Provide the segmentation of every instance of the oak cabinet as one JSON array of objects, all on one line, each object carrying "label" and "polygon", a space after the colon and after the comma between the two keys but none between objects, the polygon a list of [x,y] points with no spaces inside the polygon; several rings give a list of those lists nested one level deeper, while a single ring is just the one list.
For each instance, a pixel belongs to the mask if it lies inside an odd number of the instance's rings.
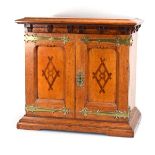
[{"label": "oak cabinet", "polygon": [[25,40],[26,62],[26,115],[18,122],[17,127],[23,129],[35,129],[37,130],[44,129],[89,132],[100,133],[117,136],[126,136],[130,137],[134,136],[134,130],[140,119],[140,112],[135,106],[135,99],[134,95],[135,85],[135,72],[136,34],[141,24],[141,20],[135,19],[108,19],[64,18],[24,18],[15,21],[25,25]]}]

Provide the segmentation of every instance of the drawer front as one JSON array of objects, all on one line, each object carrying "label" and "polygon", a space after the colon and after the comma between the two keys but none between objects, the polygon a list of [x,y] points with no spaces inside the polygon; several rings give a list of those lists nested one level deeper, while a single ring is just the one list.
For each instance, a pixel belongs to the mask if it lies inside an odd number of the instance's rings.
[{"label": "drawer front", "polygon": [[[26,37],[27,37],[26,50],[26,83],[27,101],[26,108],[27,114],[32,115],[39,116],[62,117],[74,117],[74,103],[75,98],[74,94],[75,64],[75,44],[74,38],[68,35],[63,34],[59,35],[55,34],[54,35],[46,34],[32,34],[28,33]],[[31,94],[31,90],[33,93]]]},{"label": "drawer front", "polygon": [[[80,86],[77,82],[76,87],[76,117],[84,119],[111,120],[115,120],[116,116],[120,120],[127,120],[128,116],[128,56],[129,46],[126,41],[128,39],[128,35],[124,39],[123,36],[120,40],[116,40],[116,36],[106,35],[78,35],[76,39],[77,43],[76,44],[76,75],[82,74],[82,83]],[[118,45],[118,41],[121,43]]]}]

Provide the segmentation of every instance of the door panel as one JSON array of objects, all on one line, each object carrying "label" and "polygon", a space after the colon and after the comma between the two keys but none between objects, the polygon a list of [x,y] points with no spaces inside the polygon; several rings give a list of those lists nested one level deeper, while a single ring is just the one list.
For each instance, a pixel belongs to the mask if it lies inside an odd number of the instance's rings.
[{"label": "door panel", "polygon": [[111,49],[103,49],[93,48],[88,51],[88,102],[96,102],[96,104],[100,104],[101,102],[106,103],[115,103],[116,99],[116,59],[116,55],[115,50]]},{"label": "door panel", "polygon": [[64,58],[65,52],[62,47],[40,47],[42,46],[38,47],[38,98],[43,99],[63,99],[64,101],[64,76],[65,70],[64,65],[65,67],[65,62]]},{"label": "door panel", "polygon": [[[127,54],[122,54],[123,52],[127,53],[128,49],[122,45],[118,46],[113,43],[107,41],[112,40],[117,36],[107,35],[77,35],[76,40],[76,76],[79,72],[83,72],[84,77],[82,86],[76,84],[76,117],[84,119],[105,120],[111,120],[115,121],[118,113],[119,117],[120,115],[118,111],[122,111],[122,107],[123,108],[127,107],[127,102],[123,104],[126,105],[123,107],[121,100],[127,100],[127,85],[124,86],[119,84],[120,79],[123,80],[120,76],[127,76],[128,58]],[[100,38],[104,38],[104,42],[100,41]],[[82,38],[91,38],[84,40]],[[122,60],[126,62],[123,65]],[[118,120],[124,120],[122,117]],[[123,115],[127,115],[124,112]],[[125,82],[124,80],[120,83]],[[123,95],[118,96],[122,93]],[[123,109],[124,111],[128,109]],[[126,77],[123,79],[126,80]]]},{"label": "door panel", "polygon": [[[75,94],[74,96],[75,89],[74,91],[75,75],[75,41],[73,36],[63,34],[59,35],[55,34],[54,35],[46,34],[36,34],[38,38],[42,38],[33,43],[33,48],[29,48],[29,51],[26,50],[26,53],[36,53],[32,60],[36,67],[36,72],[34,72],[36,79],[35,83],[36,91],[35,90],[36,97],[35,101],[27,104],[27,113],[30,115],[40,116],[59,117],[74,117]],[[28,42],[27,45],[28,46],[32,45],[32,42]],[[29,98],[34,94],[29,94],[28,97]],[[67,39],[64,42],[63,39]],[[29,86],[29,80],[27,84]]]}]

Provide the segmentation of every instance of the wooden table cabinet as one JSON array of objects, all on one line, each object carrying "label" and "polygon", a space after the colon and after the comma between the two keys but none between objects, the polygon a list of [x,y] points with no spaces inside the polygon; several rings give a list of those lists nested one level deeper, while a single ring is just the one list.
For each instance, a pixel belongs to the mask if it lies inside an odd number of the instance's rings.
[{"label": "wooden table cabinet", "polygon": [[136,40],[137,32],[141,25],[142,21],[138,19],[105,19],[71,18],[24,18],[22,19],[16,20],[17,23],[24,24],[25,28],[26,68],[26,115],[17,123],[17,128],[37,130],[44,129],[99,133],[116,136],[134,137],[135,128],[140,119],[140,112],[135,106],[135,74],[136,52]]}]

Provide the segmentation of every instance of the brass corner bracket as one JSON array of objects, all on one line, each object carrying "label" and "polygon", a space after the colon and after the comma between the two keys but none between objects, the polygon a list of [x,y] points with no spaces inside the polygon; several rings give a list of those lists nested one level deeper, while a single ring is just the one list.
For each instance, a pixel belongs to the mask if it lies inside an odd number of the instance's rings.
[{"label": "brass corner bracket", "polygon": [[88,36],[84,36],[81,40],[82,41],[85,43],[89,43],[90,42],[95,41],[99,43],[103,42],[108,43],[113,43],[117,45],[117,46],[122,45],[131,46],[133,41],[131,34],[130,36],[126,38],[122,38],[118,36],[117,36],[114,38],[89,38]]},{"label": "brass corner bracket", "polygon": [[31,105],[26,105],[25,108],[26,112],[45,112],[56,113],[57,112],[64,113],[64,115],[65,115],[69,113],[69,109],[68,109],[65,107],[61,108],[63,109],[59,109],[51,108],[52,109],[46,108],[42,108],[37,106]]},{"label": "brass corner bracket", "polygon": [[23,39],[27,42],[30,42],[28,41],[32,42],[37,43],[35,42],[42,40],[55,42],[53,41],[61,41],[65,44],[69,42],[70,40],[71,39],[67,36],[57,37],[49,36],[45,36],[31,35],[26,34],[25,36],[24,34],[25,39]]},{"label": "brass corner bracket", "polygon": [[104,112],[99,110],[93,111],[88,110],[87,108],[83,108],[80,112],[81,114],[85,116],[90,115],[105,116],[111,116],[117,119],[121,118],[125,118],[123,119],[128,118],[129,118],[129,114],[130,114],[129,110],[127,111],[121,112],[123,111],[118,111],[118,110],[114,112]]}]

